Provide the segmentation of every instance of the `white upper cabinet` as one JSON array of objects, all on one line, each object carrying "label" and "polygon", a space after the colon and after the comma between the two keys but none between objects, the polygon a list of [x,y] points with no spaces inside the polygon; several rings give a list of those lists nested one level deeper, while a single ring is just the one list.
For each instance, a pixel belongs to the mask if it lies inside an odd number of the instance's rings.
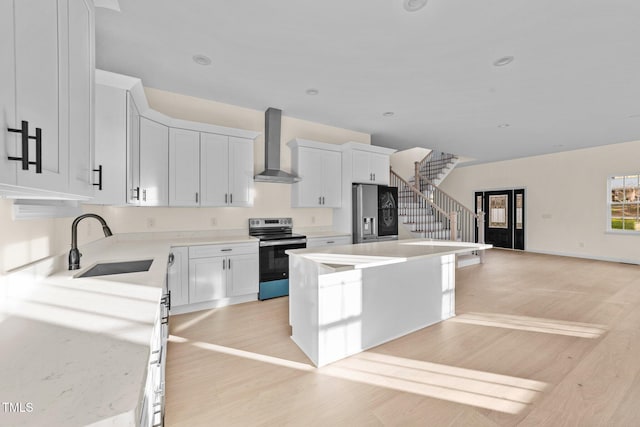
[{"label": "white upper cabinet", "polygon": [[396,151],[382,147],[350,142],[344,145],[345,149],[351,154],[352,183],[359,183],[385,185],[389,185],[390,165],[389,155]]},{"label": "white upper cabinet", "polygon": [[127,90],[97,83],[95,90],[95,160],[96,168],[100,171],[94,175],[95,183],[102,184],[94,188],[94,197],[89,203],[112,205],[127,205],[127,137]]},{"label": "white upper cabinet", "polygon": [[0,176],[0,183],[11,185],[16,185],[18,162],[8,159],[9,155],[13,157],[20,154],[17,146],[18,138],[12,133],[7,132],[7,128],[13,128],[17,126],[15,107],[15,69],[14,62],[6,59],[14,57],[13,3],[9,1],[0,1],[0,52],[6,54],[5,60],[0,61]]},{"label": "white upper cabinet", "polygon": [[200,201],[200,133],[195,131],[171,128],[169,132],[169,206],[198,206]]},{"label": "white upper cabinet", "polygon": [[229,197],[228,180],[230,166],[228,159],[229,145],[227,136],[223,135],[202,133],[201,136],[201,149],[200,182],[202,195],[201,206],[225,206],[229,204]]},{"label": "white upper cabinet", "polygon": [[69,191],[74,194],[79,194],[91,197],[94,192],[93,186],[94,180],[93,170],[94,160],[94,81],[95,58],[93,35],[94,27],[92,6],[88,0],[75,0],[69,2],[68,16],[69,80]]},{"label": "white upper cabinet", "polygon": [[[56,2],[44,0],[5,0],[0,7],[2,18],[2,52],[6,53],[1,67],[3,124],[2,149],[2,171],[0,175],[0,192],[7,194],[7,189],[17,198],[22,194],[32,197],[85,198],[91,194],[92,145],[93,133],[92,123],[94,52],[94,16],[93,3],[88,0],[60,0]],[[21,133],[7,132],[7,128],[23,130],[28,127],[27,149],[23,147]],[[8,158],[19,158],[27,154],[29,165]],[[8,87],[14,93],[5,93]],[[41,143],[37,142],[38,131]]]},{"label": "white upper cabinet", "polygon": [[200,206],[235,206],[244,207],[253,205],[253,140],[216,134],[201,133],[201,149],[200,182],[202,197]]},{"label": "white upper cabinet", "polygon": [[169,143],[169,130],[167,126],[144,117],[140,117],[140,187],[139,194],[141,206],[168,206],[169,202],[168,189],[168,175],[169,163],[168,159]]},{"label": "white upper cabinet", "polygon": [[229,192],[230,196],[229,205],[232,206],[247,207],[253,205],[253,178],[254,172],[253,163],[253,142],[244,138],[229,137],[229,149],[228,151],[229,159],[228,163],[230,168],[229,173]]},{"label": "white upper cabinet", "polygon": [[[96,117],[96,170],[102,169],[102,190],[95,189],[96,198],[91,203],[118,205],[169,206],[195,207],[200,206],[251,206],[253,202],[253,141],[260,133],[171,118],[149,108],[140,79],[97,70]],[[100,172],[95,172],[96,181]]]},{"label": "white upper cabinet", "polygon": [[342,164],[342,156],[341,149],[338,145],[298,139],[289,142],[292,152],[292,172],[300,177],[300,181],[292,184],[292,207],[328,207],[335,208],[341,206]]},{"label": "white upper cabinet", "polygon": [[125,131],[126,137],[124,151],[127,156],[126,186],[125,184],[126,191],[125,198],[128,204],[138,205],[140,201],[140,122],[141,117],[139,110],[131,94],[127,92],[127,119]]}]

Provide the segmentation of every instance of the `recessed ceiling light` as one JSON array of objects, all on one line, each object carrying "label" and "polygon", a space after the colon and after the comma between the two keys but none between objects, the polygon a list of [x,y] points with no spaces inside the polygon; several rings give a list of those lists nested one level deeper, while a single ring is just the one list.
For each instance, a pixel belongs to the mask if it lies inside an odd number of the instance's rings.
[{"label": "recessed ceiling light", "polygon": [[498,128],[506,128],[510,126],[510,124],[508,123],[504,123],[499,125],[498,124]]},{"label": "recessed ceiling light", "polygon": [[391,117],[395,115],[395,113],[390,111],[388,112],[384,112],[382,115],[385,117]]},{"label": "recessed ceiling light", "polygon": [[319,90],[312,88],[308,89],[307,88],[306,93],[307,95],[311,95],[312,96],[317,95],[319,94]]},{"label": "recessed ceiling light", "polygon": [[403,5],[405,10],[409,12],[414,12],[419,10],[426,6],[428,0],[404,0],[404,4]]},{"label": "recessed ceiling light", "polygon": [[205,66],[210,65],[212,61],[208,56],[200,54],[195,54],[192,58],[194,62],[200,65]]},{"label": "recessed ceiling light", "polygon": [[493,65],[497,67],[505,66],[511,63],[514,59],[514,57],[512,56],[506,56],[501,58],[500,58],[495,61],[494,61]]}]

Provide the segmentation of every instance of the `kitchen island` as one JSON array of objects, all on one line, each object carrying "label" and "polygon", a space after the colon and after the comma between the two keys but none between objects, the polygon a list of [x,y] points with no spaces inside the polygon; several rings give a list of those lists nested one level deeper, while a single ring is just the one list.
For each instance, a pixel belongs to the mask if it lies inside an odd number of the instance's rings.
[{"label": "kitchen island", "polygon": [[293,340],[318,367],[328,364],[446,319],[455,315],[455,255],[488,249],[491,245],[412,239],[321,248],[289,250],[290,274],[289,308]]}]

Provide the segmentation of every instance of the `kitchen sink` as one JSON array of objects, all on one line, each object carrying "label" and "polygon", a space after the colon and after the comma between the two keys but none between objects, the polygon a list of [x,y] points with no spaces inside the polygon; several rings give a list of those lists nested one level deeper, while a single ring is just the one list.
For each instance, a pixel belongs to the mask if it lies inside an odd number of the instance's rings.
[{"label": "kitchen sink", "polygon": [[147,260],[142,260],[121,262],[99,263],[90,268],[83,273],[75,277],[79,278],[86,277],[91,277],[109,275],[129,273],[148,271],[154,259],[149,259]]}]

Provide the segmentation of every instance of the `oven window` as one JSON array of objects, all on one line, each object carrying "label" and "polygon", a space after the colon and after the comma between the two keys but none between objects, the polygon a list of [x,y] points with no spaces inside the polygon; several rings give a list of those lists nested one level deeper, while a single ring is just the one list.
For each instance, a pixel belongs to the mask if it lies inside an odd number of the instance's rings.
[{"label": "oven window", "polygon": [[305,248],[307,244],[301,243],[303,244],[298,244],[274,246],[262,247],[260,249],[260,282],[284,279],[288,278],[289,264],[288,256],[285,252],[286,250],[293,249]]}]

